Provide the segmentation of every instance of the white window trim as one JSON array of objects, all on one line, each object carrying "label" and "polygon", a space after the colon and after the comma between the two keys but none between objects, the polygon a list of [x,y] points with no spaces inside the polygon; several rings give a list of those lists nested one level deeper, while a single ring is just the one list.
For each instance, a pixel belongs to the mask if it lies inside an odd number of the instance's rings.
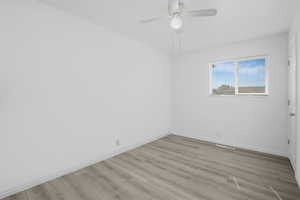
[{"label": "white window trim", "polygon": [[[255,56],[239,58],[231,59],[226,59],[213,62],[210,62],[209,65],[209,95],[212,96],[269,96],[269,57],[265,55],[261,55],[263,56]],[[239,68],[238,63],[241,61],[249,60],[253,60],[256,59],[265,59],[266,63],[265,69],[266,68],[265,87],[265,93],[240,93],[238,92],[239,78],[238,73],[239,75]],[[213,94],[212,81],[212,65],[219,62],[233,62],[236,64],[235,79],[235,94],[233,95],[219,95]]]}]

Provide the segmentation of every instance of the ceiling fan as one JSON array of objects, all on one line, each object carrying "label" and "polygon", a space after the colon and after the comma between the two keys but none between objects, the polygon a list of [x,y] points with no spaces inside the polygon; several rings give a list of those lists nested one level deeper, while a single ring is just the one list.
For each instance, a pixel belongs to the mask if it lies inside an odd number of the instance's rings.
[{"label": "ceiling fan", "polygon": [[184,10],[184,4],[183,0],[168,0],[168,15],[166,16],[156,17],[148,19],[142,20],[139,22],[143,24],[152,22],[165,19],[169,19],[170,23],[170,27],[177,31],[181,29],[183,26],[183,17],[189,16],[190,17],[201,17],[212,16],[216,16],[218,10],[214,9],[206,9],[194,10],[190,10],[188,11]]}]

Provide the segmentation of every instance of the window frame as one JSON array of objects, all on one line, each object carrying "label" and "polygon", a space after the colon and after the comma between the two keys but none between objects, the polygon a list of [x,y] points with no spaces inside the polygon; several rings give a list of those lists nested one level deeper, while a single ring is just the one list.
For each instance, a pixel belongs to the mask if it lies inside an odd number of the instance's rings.
[{"label": "window frame", "polygon": [[[266,55],[262,55],[260,56],[253,56],[240,58],[230,59],[226,59],[213,62],[210,62],[209,65],[209,95],[212,96],[269,96],[269,57]],[[266,72],[265,83],[265,93],[240,93],[238,92],[239,80],[239,62],[241,61],[254,60],[256,59],[265,59],[265,68]],[[235,75],[235,86],[234,84],[235,90],[235,94],[233,95],[224,95],[213,94],[213,86],[212,88],[213,82],[212,83],[213,79],[212,73],[213,71],[213,65],[219,62],[234,62],[236,66]]]}]

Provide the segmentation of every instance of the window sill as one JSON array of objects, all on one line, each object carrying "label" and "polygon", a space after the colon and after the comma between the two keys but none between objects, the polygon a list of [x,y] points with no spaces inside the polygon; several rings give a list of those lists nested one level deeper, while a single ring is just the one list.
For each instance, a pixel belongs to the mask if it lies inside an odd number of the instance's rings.
[{"label": "window sill", "polygon": [[219,95],[209,94],[210,97],[267,97],[270,95],[268,94],[244,94],[228,95]]}]

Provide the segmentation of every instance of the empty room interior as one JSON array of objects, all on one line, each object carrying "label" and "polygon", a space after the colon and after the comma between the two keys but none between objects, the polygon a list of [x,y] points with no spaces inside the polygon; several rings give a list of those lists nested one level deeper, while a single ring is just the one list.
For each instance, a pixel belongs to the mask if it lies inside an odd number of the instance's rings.
[{"label": "empty room interior", "polygon": [[300,200],[300,0],[90,0],[0,0],[0,182],[0,200]]}]

